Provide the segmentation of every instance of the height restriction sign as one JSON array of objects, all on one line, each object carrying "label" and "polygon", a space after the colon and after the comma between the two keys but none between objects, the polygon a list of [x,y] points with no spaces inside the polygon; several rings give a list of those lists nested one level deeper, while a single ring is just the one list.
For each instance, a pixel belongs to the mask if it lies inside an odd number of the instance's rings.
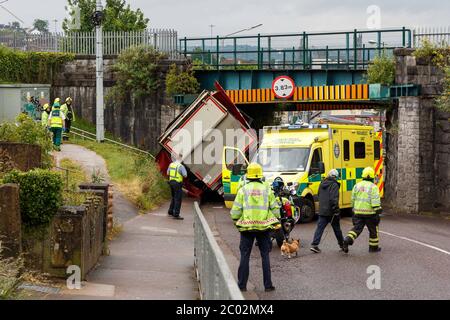
[{"label": "height restriction sign", "polygon": [[295,86],[294,80],[291,78],[287,76],[279,76],[273,81],[272,86],[272,90],[277,98],[280,99],[288,99],[292,97],[294,92]]}]

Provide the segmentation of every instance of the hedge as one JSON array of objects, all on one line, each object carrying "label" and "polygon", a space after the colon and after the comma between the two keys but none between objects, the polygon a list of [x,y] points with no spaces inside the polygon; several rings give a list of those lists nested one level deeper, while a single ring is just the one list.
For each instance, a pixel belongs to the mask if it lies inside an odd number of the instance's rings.
[{"label": "hedge", "polygon": [[37,52],[24,52],[0,46],[0,82],[7,83],[52,83],[53,77],[61,65],[76,58],[73,54],[61,53]]},{"label": "hedge", "polygon": [[3,183],[17,183],[20,187],[20,206],[22,222],[25,226],[39,226],[48,224],[57,212],[62,203],[63,182],[60,174],[49,170],[40,169],[36,169],[26,172],[22,172],[14,170],[7,174],[3,179]]},{"label": "hedge", "polygon": [[15,122],[4,122],[0,124],[0,141],[34,144],[39,145],[41,149],[42,168],[50,168],[53,166],[51,152],[53,150],[53,146],[50,132],[46,129],[38,122],[33,121],[27,114],[21,114],[16,117]]}]

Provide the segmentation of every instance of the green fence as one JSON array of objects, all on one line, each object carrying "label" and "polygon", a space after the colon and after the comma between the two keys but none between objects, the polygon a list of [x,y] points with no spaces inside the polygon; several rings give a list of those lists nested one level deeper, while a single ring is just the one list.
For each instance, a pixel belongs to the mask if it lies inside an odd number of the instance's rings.
[{"label": "green fence", "polygon": [[180,39],[179,49],[181,54],[193,60],[196,69],[213,70],[245,70],[278,69],[282,70],[297,69],[350,69],[354,70],[367,68],[368,63],[373,60],[376,55],[384,51],[390,55],[395,47],[412,47],[412,30],[404,27],[397,29],[375,30],[356,30],[345,32],[326,32],[264,35],[223,37],[187,38]]}]

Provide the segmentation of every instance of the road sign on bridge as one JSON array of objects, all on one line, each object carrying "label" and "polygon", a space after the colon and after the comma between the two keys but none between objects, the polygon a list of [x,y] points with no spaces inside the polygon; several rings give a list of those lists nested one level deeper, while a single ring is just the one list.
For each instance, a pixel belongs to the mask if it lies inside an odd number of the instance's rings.
[{"label": "road sign on bridge", "polygon": [[289,99],[293,96],[295,89],[295,84],[293,79],[287,76],[279,76],[273,81],[272,86],[272,90],[276,98],[281,99]]}]

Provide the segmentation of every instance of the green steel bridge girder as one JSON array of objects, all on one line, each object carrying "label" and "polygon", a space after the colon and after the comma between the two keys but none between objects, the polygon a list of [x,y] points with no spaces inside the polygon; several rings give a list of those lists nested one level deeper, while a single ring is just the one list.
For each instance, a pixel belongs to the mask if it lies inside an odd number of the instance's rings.
[{"label": "green steel bridge girder", "polygon": [[214,82],[218,81],[225,90],[256,89],[260,89],[271,88],[273,80],[279,76],[285,75],[290,77],[295,81],[295,85],[300,87],[307,86],[341,85],[356,84],[361,84],[366,83],[365,76],[366,70],[196,70],[195,75],[199,82],[201,89],[214,90]]}]

